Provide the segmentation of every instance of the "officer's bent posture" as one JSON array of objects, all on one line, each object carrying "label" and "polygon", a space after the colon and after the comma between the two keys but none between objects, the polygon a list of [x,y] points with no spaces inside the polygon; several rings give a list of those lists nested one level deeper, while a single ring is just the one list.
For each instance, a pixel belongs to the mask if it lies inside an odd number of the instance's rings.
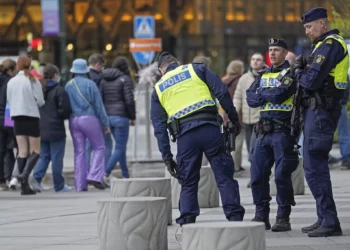
[{"label": "officer's bent posture", "polygon": [[347,75],[349,64],[349,58],[346,44],[343,39],[339,34],[339,30],[332,30],[327,19],[327,10],[323,8],[313,8],[302,15],[301,20],[305,28],[306,35],[309,36],[313,43],[312,52],[307,61],[307,66],[301,61],[295,61],[299,66],[295,72],[298,83],[304,90],[303,97],[304,117],[304,162],[305,176],[309,187],[316,201],[318,221],[309,227],[302,228],[303,233],[308,233],[308,237],[325,237],[343,235],[338,218],[335,203],[333,198],[332,189],[328,164],[328,156],[332,147],[333,137],[341,112],[341,106],[340,102],[345,92],[347,81]]},{"label": "officer's bent posture", "polygon": [[271,226],[269,221],[270,203],[271,198],[270,193],[269,178],[271,174],[271,168],[275,162],[275,179],[277,191],[277,197],[278,209],[277,213],[276,224],[272,227],[272,231],[278,232],[291,230],[290,220],[291,206],[295,205],[293,188],[291,179],[291,175],[298,165],[298,154],[296,146],[296,139],[290,135],[290,126],[291,112],[293,108],[293,97],[296,91],[296,83],[291,77],[285,76],[282,82],[278,81],[277,77],[283,69],[289,68],[289,62],[285,60],[287,53],[287,43],[282,39],[271,38],[269,41],[269,55],[273,66],[260,71],[259,75],[247,91],[247,102],[249,106],[255,108],[260,106],[260,120],[256,127],[257,139],[253,151],[253,157],[251,169],[251,186],[254,204],[256,205],[256,211],[255,216],[252,221],[264,222],[266,230],[270,230]]},{"label": "officer's bent posture", "polygon": [[[231,155],[225,152],[223,139],[218,122],[218,111],[215,102],[211,96],[211,92],[215,95],[233,123],[239,134],[240,128],[237,114],[227,89],[219,78],[203,64],[191,64],[180,66],[177,60],[170,53],[164,52],[160,55],[158,65],[163,77],[156,83],[151,102],[151,118],[154,128],[154,133],[158,142],[158,146],[169,172],[176,177],[181,185],[181,191],[179,205],[180,217],[175,221],[179,224],[194,223],[200,212],[197,195],[203,151],[211,165],[220,193],[226,218],[230,221],[243,221],[245,210],[240,204],[240,198],[238,182],[233,179],[234,171],[234,163]],[[177,139],[177,164],[174,160],[170,149],[169,140],[167,129],[171,131],[172,135]]]}]

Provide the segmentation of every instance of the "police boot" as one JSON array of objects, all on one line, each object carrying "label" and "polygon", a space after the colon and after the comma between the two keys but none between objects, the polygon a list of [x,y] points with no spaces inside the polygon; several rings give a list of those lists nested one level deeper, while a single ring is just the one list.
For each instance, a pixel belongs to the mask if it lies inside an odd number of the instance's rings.
[{"label": "police boot", "polygon": [[304,227],[301,229],[302,233],[308,233],[317,229],[322,225],[317,221],[317,222],[309,226],[305,227]]},{"label": "police boot", "polygon": [[269,218],[264,219],[264,218],[257,216],[255,216],[252,220],[252,222],[263,222],[265,225],[265,230],[269,230],[271,229],[271,225],[269,221]]},{"label": "police boot", "polygon": [[342,230],[339,224],[338,226],[337,226],[333,228],[329,228],[323,227],[322,225],[316,229],[312,231],[308,232],[308,237],[326,237],[337,236],[341,236],[342,234]]},{"label": "police boot", "polygon": [[30,174],[36,165],[40,155],[34,152],[27,158],[27,160],[25,166],[18,178],[20,180],[21,184],[21,195],[33,195],[37,193],[33,190],[31,188],[28,181],[29,177]]},{"label": "police boot", "polygon": [[291,226],[289,217],[281,217],[277,216],[276,218],[276,222],[272,227],[272,231],[275,232],[282,232],[289,231],[291,230]]}]

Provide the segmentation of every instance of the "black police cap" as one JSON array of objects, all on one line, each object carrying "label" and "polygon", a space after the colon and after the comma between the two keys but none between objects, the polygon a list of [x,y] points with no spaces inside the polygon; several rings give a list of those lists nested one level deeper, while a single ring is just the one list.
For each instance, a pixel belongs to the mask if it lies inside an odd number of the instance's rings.
[{"label": "black police cap", "polygon": [[168,59],[173,58],[175,57],[168,52],[163,52],[159,55],[158,64],[158,68],[160,68],[163,62]]},{"label": "black police cap", "polygon": [[304,24],[323,18],[327,18],[327,11],[326,9],[321,7],[316,7],[318,8],[314,8],[310,9],[304,13],[300,19],[303,24]]},{"label": "black police cap", "polygon": [[286,41],[284,39],[270,38],[269,41],[269,47],[274,46],[282,47],[283,48],[287,50],[288,49]]}]

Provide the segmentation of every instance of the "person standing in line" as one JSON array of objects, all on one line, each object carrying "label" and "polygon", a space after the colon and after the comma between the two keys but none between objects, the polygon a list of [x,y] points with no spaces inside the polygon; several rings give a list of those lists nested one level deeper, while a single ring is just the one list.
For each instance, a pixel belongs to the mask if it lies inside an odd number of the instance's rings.
[{"label": "person standing in line", "polygon": [[40,155],[40,116],[39,107],[42,107],[45,103],[41,83],[30,73],[31,60],[26,56],[19,56],[17,63],[18,74],[8,82],[7,93],[7,97],[10,108],[11,117],[14,121],[14,131],[18,146],[18,153],[17,162],[19,173],[18,179],[21,183],[21,195],[32,195],[37,193],[29,186],[28,177],[36,165]]},{"label": "person standing in line", "polygon": [[[102,55],[98,53],[94,53],[89,57],[88,62],[90,71],[89,72],[90,79],[94,81],[96,84],[99,89],[102,79],[101,73],[105,66],[106,62],[103,56],[104,55]],[[111,151],[113,143],[112,141],[111,134],[109,133],[102,133],[104,134],[105,146],[105,170],[106,172],[108,162],[112,152]],[[90,168],[90,162],[92,150],[92,146],[89,140],[87,138],[86,149],[86,155],[88,167]]]},{"label": "person standing in line", "polygon": [[41,184],[41,182],[47,171],[50,162],[52,162],[52,171],[54,187],[55,192],[64,192],[71,191],[72,187],[64,184],[64,178],[62,174],[63,168],[63,163],[66,141],[66,134],[64,120],[69,118],[71,114],[71,108],[68,95],[65,91],[64,88],[59,85],[59,70],[55,65],[47,64],[44,69],[43,74],[44,79],[40,80],[42,84],[44,93],[45,105],[40,108],[40,112],[41,118],[40,122],[41,142],[41,149],[40,158],[34,170],[33,177],[36,183],[33,188],[38,192],[43,191]]},{"label": "person standing in line", "polygon": [[[243,74],[244,72],[244,64],[242,61],[238,60],[234,60],[229,63],[229,64],[226,70],[226,75],[222,79],[223,82],[225,86],[227,86],[229,92],[232,100],[238,84],[239,80]],[[237,172],[245,170],[242,166],[242,149],[244,138],[244,130],[236,137],[235,144],[236,144],[235,151],[231,153],[233,157],[235,165],[235,171]],[[227,115],[224,111],[222,111],[224,119],[225,125],[229,120],[229,119]],[[241,117],[239,121],[242,121]]]},{"label": "person standing in line", "polygon": [[[249,162],[251,162],[252,150],[253,146],[255,143],[256,137],[253,131],[254,127],[259,120],[260,114],[259,108],[251,108],[248,104],[246,98],[246,90],[251,86],[254,81],[258,76],[258,72],[264,68],[265,64],[264,58],[261,53],[254,53],[251,58],[250,64],[250,68],[248,72],[242,75],[238,82],[235,92],[233,96],[233,103],[235,107],[240,118],[241,123],[243,123],[243,127],[246,144],[248,152],[248,156]],[[250,180],[247,186],[250,187]]]},{"label": "person standing in line", "polygon": [[[74,156],[75,186],[77,192],[88,191],[88,184],[93,185],[95,188],[103,190],[105,186],[103,182],[104,168],[104,160],[105,146],[103,133],[110,133],[108,118],[102,101],[100,93],[95,83],[88,78],[89,69],[86,60],[82,59],[77,59],[73,61],[73,65],[70,71],[73,75],[71,80],[66,84],[65,89],[68,94],[70,101],[72,110],[72,114],[70,118],[69,126],[73,140],[74,150]],[[86,138],[92,143],[93,150],[90,170],[86,161]],[[102,123],[103,129],[101,128]]]},{"label": "person standing in line", "polygon": [[5,191],[9,188],[6,182],[10,182],[15,162],[15,159],[12,146],[11,147],[10,142],[14,140],[13,127],[5,127],[5,112],[7,100],[7,86],[10,79],[16,75],[16,62],[10,59],[5,59],[0,65],[0,191]]},{"label": "person standing in line", "polygon": [[307,233],[309,237],[320,237],[341,236],[342,232],[333,195],[329,166],[328,167],[329,154],[333,144],[334,135],[341,113],[341,101],[346,91],[349,65],[349,56],[346,43],[343,38],[339,34],[339,30],[331,28],[329,23],[326,9],[320,8],[313,8],[305,12],[300,19],[305,29],[305,32],[312,42],[312,52],[306,61],[301,57],[294,62],[294,73],[299,85],[303,90],[303,101],[302,105],[304,110],[303,116],[304,124],[303,129],[304,139],[303,152],[305,176],[309,187],[316,202],[318,219],[315,223],[309,226],[302,228],[302,233]]},{"label": "person standing in line", "polygon": [[[135,126],[136,113],[134,91],[134,85],[130,75],[129,63],[125,57],[117,57],[113,63],[112,68],[104,70],[102,73],[101,89],[102,98],[107,112],[111,130],[111,132],[115,141],[115,149],[108,162],[104,178],[105,183],[110,184],[111,177],[111,173],[118,161],[124,178],[129,178],[129,173],[127,165],[126,153],[129,134],[129,126]],[[111,152],[112,148],[107,149]]]}]

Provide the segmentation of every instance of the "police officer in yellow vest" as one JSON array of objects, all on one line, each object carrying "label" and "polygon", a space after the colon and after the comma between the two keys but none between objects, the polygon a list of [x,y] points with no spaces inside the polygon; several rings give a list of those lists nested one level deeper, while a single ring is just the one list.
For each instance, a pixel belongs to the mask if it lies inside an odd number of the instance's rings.
[{"label": "police officer in yellow vest", "polygon": [[302,232],[307,233],[309,237],[325,237],[342,235],[342,231],[340,225],[332,192],[332,187],[328,165],[328,156],[332,147],[333,137],[341,112],[341,106],[340,102],[345,92],[347,81],[347,74],[349,66],[349,57],[346,44],[343,39],[339,34],[338,30],[331,29],[327,17],[327,10],[323,8],[313,8],[304,13],[301,19],[304,26],[306,35],[311,39],[313,45],[311,54],[307,60],[307,65],[300,60],[295,62],[297,66],[295,72],[298,83],[303,89],[304,123],[304,144],[303,151],[305,175],[309,187],[316,201],[317,213],[318,218],[317,222],[310,226],[302,228]]},{"label": "police officer in yellow vest", "polygon": [[[227,89],[218,76],[211,71],[203,64],[189,64],[180,66],[176,58],[164,51],[159,58],[158,67],[163,76],[155,85],[151,103],[151,118],[154,129],[154,133],[158,142],[158,146],[169,172],[178,180],[181,186],[181,191],[179,204],[180,217],[175,221],[179,224],[194,223],[200,213],[197,196],[203,152],[209,161],[215,176],[220,193],[226,218],[230,221],[239,221],[243,220],[245,210],[240,203],[239,187],[237,181],[233,179],[234,171],[234,163],[232,157],[225,150],[223,139],[218,122],[218,112],[216,104],[212,97],[211,92],[215,95],[233,123],[235,129],[239,134],[240,128],[238,117]],[[168,127],[175,135],[177,142],[177,152],[176,163],[173,159],[169,144]]]},{"label": "police officer in yellow vest", "polygon": [[298,165],[298,155],[296,139],[290,135],[290,126],[291,112],[293,108],[293,97],[296,91],[296,82],[287,75],[281,83],[277,78],[281,71],[290,67],[289,62],[285,59],[288,52],[286,40],[281,39],[271,38],[269,41],[269,56],[273,66],[264,69],[259,72],[259,75],[247,91],[247,102],[250,107],[255,108],[260,107],[260,120],[257,125],[255,130],[257,137],[252,153],[251,178],[251,186],[254,204],[256,205],[256,209],[255,216],[252,221],[264,222],[266,230],[270,230],[271,226],[269,221],[270,205],[271,196],[270,195],[269,178],[271,174],[271,168],[275,163],[275,179],[277,191],[277,198],[278,208],[276,222],[271,231],[278,232],[287,231],[291,230],[290,220],[291,206],[295,205],[293,188],[291,179],[291,175]]}]

